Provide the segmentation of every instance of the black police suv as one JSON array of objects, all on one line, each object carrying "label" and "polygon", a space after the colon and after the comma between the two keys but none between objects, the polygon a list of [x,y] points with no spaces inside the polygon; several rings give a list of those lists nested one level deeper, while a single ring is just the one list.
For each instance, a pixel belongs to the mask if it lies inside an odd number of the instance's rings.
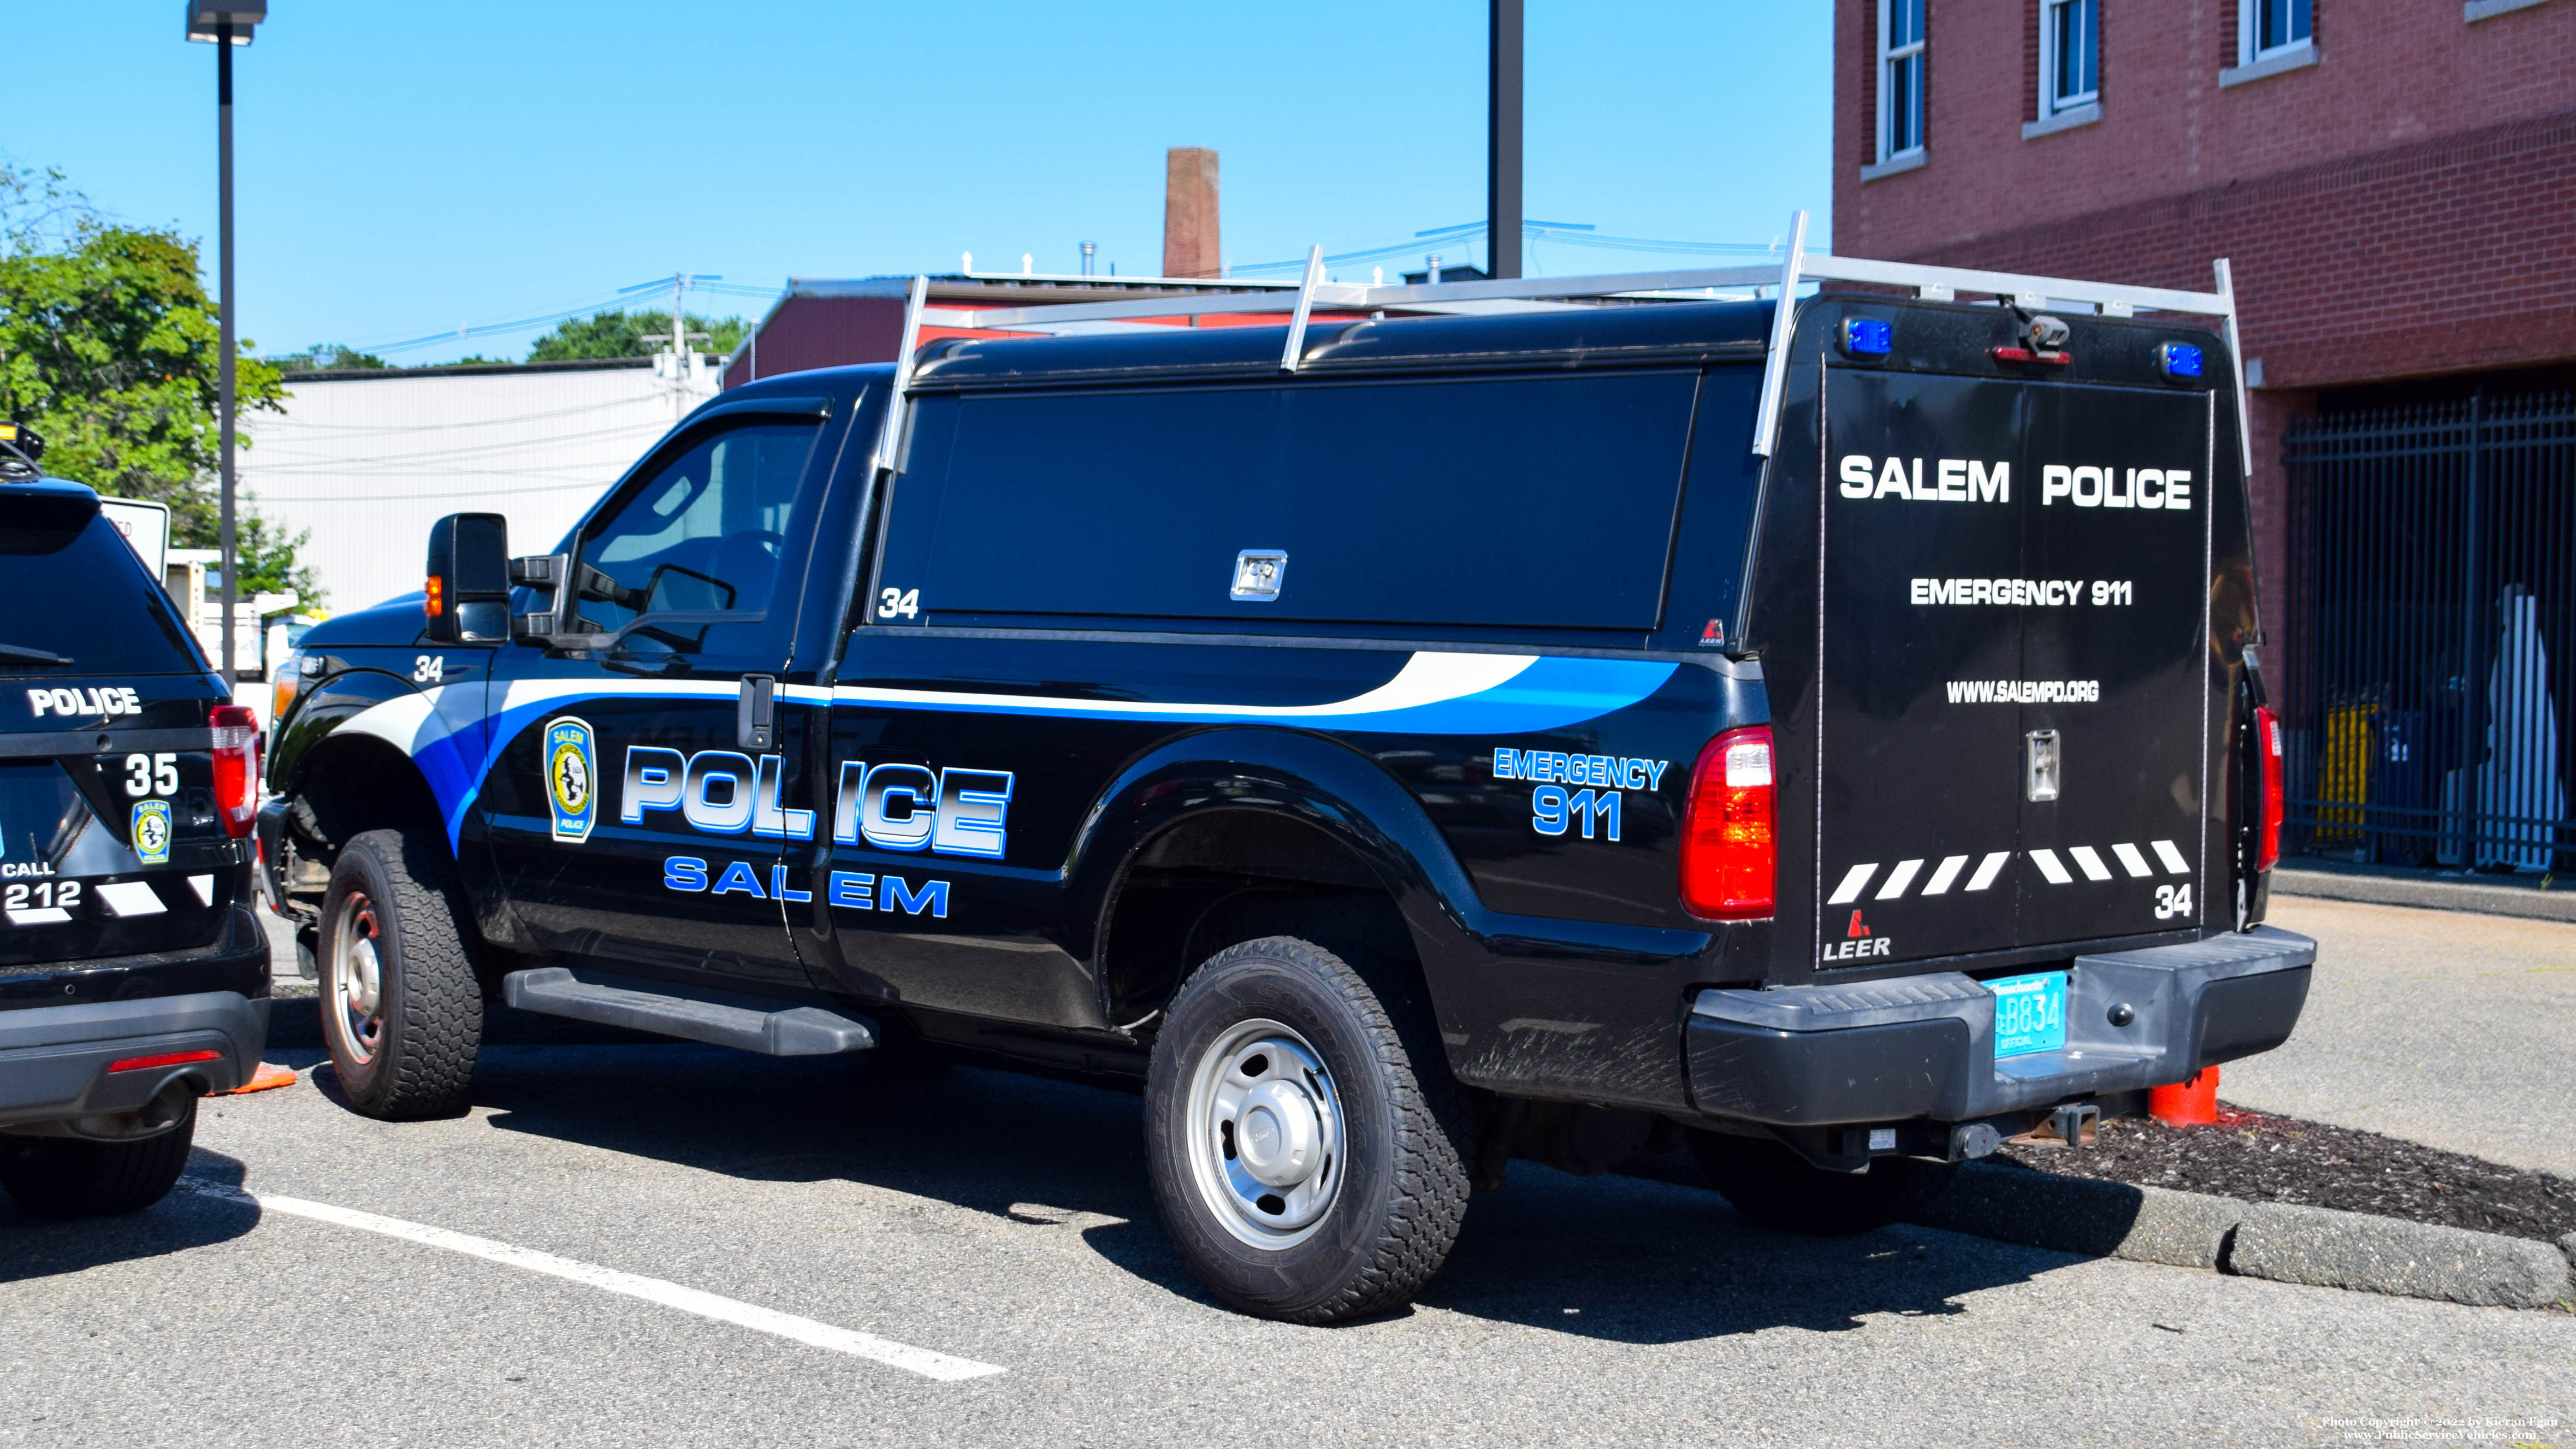
[{"label": "black police suv", "polygon": [[268,1027],[269,951],[252,906],[258,726],[253,711],[235,705],[162,591],[86,487],[38,475],[34,435],[11,425],[15,438],[0,454],[0,1185],[23,1210],[54,1217],[131,1211],[161,1199],[186,1165],[199,1095],[241,1086],[257,1068]]},{"label": "black police suv", "polygon": [[763,378],[700,407],[639,462],[552,553],[507,562],[499,517],[451,516],[432,537],[426,591],[313,629],[276,728],[261,826],[268,882],[317,952],[331,1057],[357,1109],[395,1119],[463,1104],[486,1000],[778,1054],[926,1050],[1141,1084],[1154,1186],[1173,1239],[1216,1294],[1250,1312],[1320,1322],[1401,1303],[1439,1267],[1476,1185],[1517,1156],[1596,1173],[1679,1131],[1733,1202],[1765,1223],[1831,1233],[1889,1222],[1926,1177],[2025,1131],[2070,1137],[2206,1066],[2278,1045],[2301,1011],[2314,945],[2261,923],[2277,818],[2277,748],[2261,705],[2246,498],[2224,342],[2193,324],[1831,294],[1798,303],[1778,376],[1777,445],[1760,454],[1771,302],[1607,302],[1491,316],[1306,319],[1288,371],[1277,326],[936,341],[913,363]]}]

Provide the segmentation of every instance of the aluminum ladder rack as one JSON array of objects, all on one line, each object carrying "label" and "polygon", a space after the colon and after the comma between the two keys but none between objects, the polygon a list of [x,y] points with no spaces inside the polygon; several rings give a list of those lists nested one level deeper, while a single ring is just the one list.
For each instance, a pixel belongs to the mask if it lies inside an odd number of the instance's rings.
[{"label": "aluminum ladder rack", "polygon": [[1807,212],[1793,214],[1786,253],[1779,264],[1545,278],[1518,278],[1410,285],[1356,284],[1326,280],[1321,246],[1311,247],[1302,282],[1293,287],[1179,297],[972,309],[928,307],[926,275],[912,279],[896,365],[896,396],[906,403],[905,416],[883,433],[877,464],[892,472],[909,422],[910,383],[922,326],[1022,334],[1070,335],[1155,328],[1159,319],[1219,314],[1287,313],[1280,369],[1294,374],[1303,360],[1308,322],[1315,310],[1424,315],[1474,315],[1549,310],[1612,301],[1644,303],[1707,301],[1724,294],[1781,300],[1772,321],[1752,452],[1768,458],[1774,445],[1799,285],[1838,281],[1909,289],[1920,299],[1950,301],[1964,293],[1990,295],[2028,310],[2046,308],[2125,317],[2153,311],[2220,318],[2233,383],[2243,465],[2252,471],[2236,298],[2228,259],[2214,261],[2215,291],[2203,292],[1830,255],[1806,250]]}]

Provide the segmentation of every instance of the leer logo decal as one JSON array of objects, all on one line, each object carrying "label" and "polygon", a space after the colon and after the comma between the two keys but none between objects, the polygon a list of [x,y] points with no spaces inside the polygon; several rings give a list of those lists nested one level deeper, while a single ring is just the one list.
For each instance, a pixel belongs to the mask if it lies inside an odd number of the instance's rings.
[{"label": "leer logo decal", "polygon": [[546,788],[552,814],[551,836],[559,842],[582,843],[590,835],[596,811],[595,764],[592,728],[582,719],[566,716],[550,721],[544,728]]},{"label": "leer logo decal", "polygon": [[172,837],[172,814],[169,802],[161,799],[137,801],[132,807],[130,822],[130,839],[138,859],[145,865],[167,864]]}]

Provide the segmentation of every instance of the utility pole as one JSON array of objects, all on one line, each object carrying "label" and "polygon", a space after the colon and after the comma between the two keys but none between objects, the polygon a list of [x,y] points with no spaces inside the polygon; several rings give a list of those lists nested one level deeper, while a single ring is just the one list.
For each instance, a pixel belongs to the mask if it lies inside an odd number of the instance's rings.
[{"label": "utility pole", "polygon": [[1523,216],[1523,0],[1490,0],[1489,65],[1488,274],[1496,278],[1520,278]]},{"label": "utility pole", "polygon": [[671,317],[671,341],[670,380],[676,417],[686,416],[692,405],[689,384],[692,378],[693,369],[689,343],[694,340],[712,341],[711,333],[693,333],[687,330],[685,307],[686,293],[691,283],[698,280],[721,281],[721,275],[681,273],[674,274],[674,305]]}]

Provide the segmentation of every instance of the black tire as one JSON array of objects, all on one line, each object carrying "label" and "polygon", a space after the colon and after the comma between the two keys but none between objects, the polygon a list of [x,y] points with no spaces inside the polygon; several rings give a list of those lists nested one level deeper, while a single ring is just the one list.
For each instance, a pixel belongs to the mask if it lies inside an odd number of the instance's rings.
[{"label": "black tire", "polygon": [[[1307,940],[1277,935],[1228,947],[1204,963],[1177,992],[1153,1050],[1146,1092],[1146,1139],[1153,1186],[1168,1233],[1195,1275],[1221,1300],[1245,1313],[1316,1325],[1380,1312],[1406,1303],[1438,1269],[1454,1242],[1469,1201],[1468,1134],[1423,991],[1410,968],[1363,974],[1341,956]],[[1274,1245],[1246,1240],[1205,1189],[1192,1159],[1192,1090],[1203,1063],[1252,1022],[1285,1025],[1314,1050],[1339,1105],[1341,1138],[1333,1189],[1300,1240]],[[1210,1128],[1207,1150],[1234,1159],[1232,1127]]]},{"label": "black tire", "polygon": [[1892,1225],[1937,1189],[1951,1169],[1942,1164],[1892,1157],[1875,1158],[1865,1173],[1842,1173],[1816,1168],[1778,1141],[1691,1130],[1690,1146],[1708,1182],[1740,1212],[1766,1228],[1812,1236],[1845,1236]]},{"label": "black tire", "polygon": [[[445,843],[428,832],[387,830],[359,833],[343,847],[332,873],[323,906],[319,987],[323,1036],[342,1095],[359,1113],[384,1120],[420,1120],[464,1112],[483,1025],[483,998],[451,891]],[[343,980],[363,981],[354,951],[371,946],[376,975],[373,1013],[343,991]]]},{"label": "black tire", "polygon": [[188,1162],[196,1116],[196,1098],[189,1096],[174,1126],[150,1138],[114,1143],[64,1138],[0,1137],[0,1185],[23,1211],[49,1218],[76,1218],[132,1213],[157,1202],[167,1194]]}]

